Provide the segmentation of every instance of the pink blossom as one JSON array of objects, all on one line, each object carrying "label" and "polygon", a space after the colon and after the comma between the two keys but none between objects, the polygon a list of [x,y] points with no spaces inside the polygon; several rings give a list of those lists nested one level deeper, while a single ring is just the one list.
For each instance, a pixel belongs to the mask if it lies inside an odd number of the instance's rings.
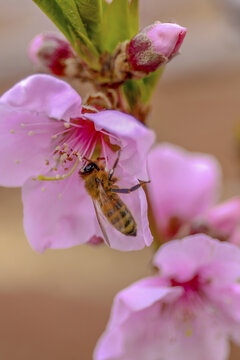
[{"label": "pink blossom", "polygon": [[[144,180],[148,179],[146,168],[146,155],[154,139],[154,134],[131,116],[117,111],[112,110],[97,112],[82,107],[80,96],[67,83],[47,75],[35,75],[22,80],[0,98],[0,126],[1,140],[0,147],[1,151],[0,164],[1,169],[0,184],[4,186],[23,186],[24,224],[26,234],[33,248],[40,252],[47,248],[63,248],[87,242],[94,237],[102,236],[96,217],[91,197],[87,193],[78,172],[87,164],[85,157],[89,159],[101,156],[107,170],[111,169],[121,148],[120,160],[114,175],[119,177],[119,187],[127,187],[137,184],[139,179]],[[144,190],[141,188],[130,194],[121,194],[122,199],[131,211],[137,223],[137,235],[133,237],[126,236],[117,231],[112,225],[108,224],[106,230],[112,247],[121,250],[136,250],[151,244],[152,240],[147,219],[147,204]]]},{"label": "pink blossom", "polygon": [[100,339],[95,350],[94,360],[193,360],[226,360],[229,353],[228,341],[230,340],[240,343],[240,250],[231,244],[212,239],[205,235],[197,235],[181,240],[172,241],[164,245],[156,254],[154,262],[159,269],[159,274],[140,281],[132,285],[118,294],[115,299],[109,323],[105,332]]},{"label": "pink blossom", "polygon": [[216,160],[209,155],[192,153],[186,151],[176,146],[165,143],[157,146],[149,153],[149,171],[151,182],[148,188],[152,206],[159,232],[167,239],[172,237],[178,233],[179,229],[185,225],[190,223],[193,219],[202,214],[212,206],[216,202],[217,198],[220,179],[220,169]]},{"label": "pink blossom", "polygon": [[129,60],[134,70],[149,72],[155,71],[158,67],[164,64],[173,58],[178,52],[182,44],[187,32],[187,29],[176,24],[155,22],[155,23],[145,28],[136,35],[130,42],[128,50]]},{"label": "pink blossom", "polygon": [[[223,240],[227,240],[238,245],[240,244],[240,197],[236,197],[231,199],[217,205],[209,209],[206,213],[200,220],[200,227],[202,223],[203,224],[208,227],[210,233],[211,231],[215,236]],[[196,223],[195,228],[196,230]]]},{"label": "pink blossom", "polygon": [[65,60],[69,58],[74,57],[74,53],[72,48],[69,43],[61,34],[55,33],[44,33],[36,36],[32,41],[29,47],[28,53],[31,60],[34,64],[38,66],[41,70],[45,71],[49,71],[54,74],[59,76],[64,75],[65,65]]}]

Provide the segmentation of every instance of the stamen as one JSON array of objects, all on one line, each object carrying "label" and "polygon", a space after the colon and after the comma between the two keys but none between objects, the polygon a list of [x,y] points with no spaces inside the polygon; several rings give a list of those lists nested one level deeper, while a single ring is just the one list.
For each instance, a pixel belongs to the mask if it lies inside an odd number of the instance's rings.
[{"label": "stamen", "polygon": [[107,135],[107,136],[112,138],[119,142],[119,139],[115,136],[101,129],[101,133]]},{"label": "stamen", "polygon": [[101,138],[102,150],[104,155],[106,167],[106,170],[108,170],[108,158],[106,152],[105,144],[104,141],[103,136],[101,133]]},{"label": "stamen", "polygon": [[68,127],[68,129],[60,131],[52,136],[53,139],[54,137],[54,139],[61,135],[62,135],[72,130],[73,129],[69,129]]},{"label": "stamen", "polygon": [[10,131],[11,134],[14,134],[15,132],[14,128],[13,130],[12,128]]},{"label": "stamen", "polygon": [[69,124],[74,127],[81,128],[83,128],[83,125],[81,125],[74,123],[70,122]]},{"label": "stamen", "polygon": [[62,175],[57,174],[55,177],[50,177],[42,175],[39,175],[37,179],[40,181],[50,181],[61,180],[66,178],[72,175],[77,168],[77,167],[79,163],[79,159],[77,158],[74,165],[70,171],[69,172],[69,173]]},{"label": "stamen", "polygon": [[34,135],[34,131],[29,131],[28,134],[30,136]]},{"label": "stamen", "polygon": [[70,127],[70,123],[68,122],[64,122],[64,126],[65,128],[69,128]]}]

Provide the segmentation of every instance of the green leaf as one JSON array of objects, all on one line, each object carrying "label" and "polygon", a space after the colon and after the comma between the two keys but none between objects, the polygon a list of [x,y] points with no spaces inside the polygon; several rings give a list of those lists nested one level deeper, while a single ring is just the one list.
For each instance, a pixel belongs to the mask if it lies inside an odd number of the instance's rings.
[{"label": "green leaf", "polygon": [[90,39],[79,12],[79,8],[75,5],[77,0],[33,0],[49,18],[50,18],[69,41],[75,50],[80,56],[85,61],[94,68],[97,69],[99,68],[98,59],[99,54],[96,48]]},{"label": "green leaf", "polygon": [[163,71],[164,67],[160,67],[159,69],[142,79],[138,80],[128,80],[123,86],[123,90],[126,98],[132,110],[138,102],[141,102],[147,104],[150,100],[154,90]]},{"label": "green leaf", "polygon": [[101,48],[101,40],[102,42],[101,34],[101,30],[103,15],[103,7],[102,0],[74,0],[77,8],[79,12],[79,16],[81,17],[83,23],[89,38],[90,39],[91,39],[94,44],[96,48]]},{"label": "green leaf", "polygon": [[138,0],[132,0],[129,4],[129,0],[113,0],[109,5],[103,0],[103,11],[102,34],[102,44],[101,51],[104,52],[104,51],[113,52],[118,43],[129,39],[133,37],[138,31]]},{"label": "green leaf", "polygon": [[130,32],[130,38],[131,38],[136,35],[139,31],[139,1],[137,0],[132,0],[130,4],[130,14],[129,18]]}]

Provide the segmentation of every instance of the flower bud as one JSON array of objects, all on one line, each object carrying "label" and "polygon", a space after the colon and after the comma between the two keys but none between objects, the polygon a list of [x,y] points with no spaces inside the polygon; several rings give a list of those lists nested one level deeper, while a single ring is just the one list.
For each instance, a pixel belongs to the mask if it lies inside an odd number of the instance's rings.
[{"label": "flower bud", "polygon": [[69,58],[74,56],[73,50],[68,42],[61,34],[53,33],[43,33],[45,34],[40,34],[35,37],[30,44],[28,53],[29,57],[33,63],[43,70],[47,71],[59,76],[64,75],[65,65],[65,60]]},{"label": "flower bud", "polygon": [[155,22],[155,23],[145,28],[136,35],[130,42],[128,49],[128,60],[134,70],[147,72],[151,72],[155,71],[158,67],[168,62],[174,56],[178,53],[187,31],[187,29],[176,24]]}]

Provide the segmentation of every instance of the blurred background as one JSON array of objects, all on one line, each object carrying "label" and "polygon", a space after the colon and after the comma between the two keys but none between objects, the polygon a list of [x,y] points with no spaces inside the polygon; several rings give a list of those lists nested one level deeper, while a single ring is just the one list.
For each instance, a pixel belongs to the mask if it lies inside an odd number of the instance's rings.
[{"label": "blurred background", "polygon": [[[105,248],[96,248],[81,246],[71,249],[55,251],[47,251],[42,255],[36,253],[30,248],[23,232],[21,196],[20,189],[0,189],[0,359],[7,360],[49,359],[92,360],[92,350],[108,319],[112,299],[117,292],[134,281],[150,273],[151,251],[148,249],[130,254],[122,253]],[[222,164],[224,177],[224,196],[239,194],[240,164],[236,135],[240,122],[240,0],[203,0],[199,1],[185,0],[141,0],[140,14],[142,27],[156,20],[167,21],[175,21],[189,29],[182,50],[182,54],[173,60],[167,67],[153,99],[153,107],[150,117],[151,126],[156,130],[159,141],[169,141],[193,151],[209,152],[215,155]],[[0,0],[1,7],[0,18],[0,92],[2,93],[20,79],[34,72],[26,54],[26,50],[30,41],[37,33],[54,29],[53,25],[31,0],[11,0],[6,1]],[[239,359],[240,354],[235,347],[232,351],[231,360]]]}]

